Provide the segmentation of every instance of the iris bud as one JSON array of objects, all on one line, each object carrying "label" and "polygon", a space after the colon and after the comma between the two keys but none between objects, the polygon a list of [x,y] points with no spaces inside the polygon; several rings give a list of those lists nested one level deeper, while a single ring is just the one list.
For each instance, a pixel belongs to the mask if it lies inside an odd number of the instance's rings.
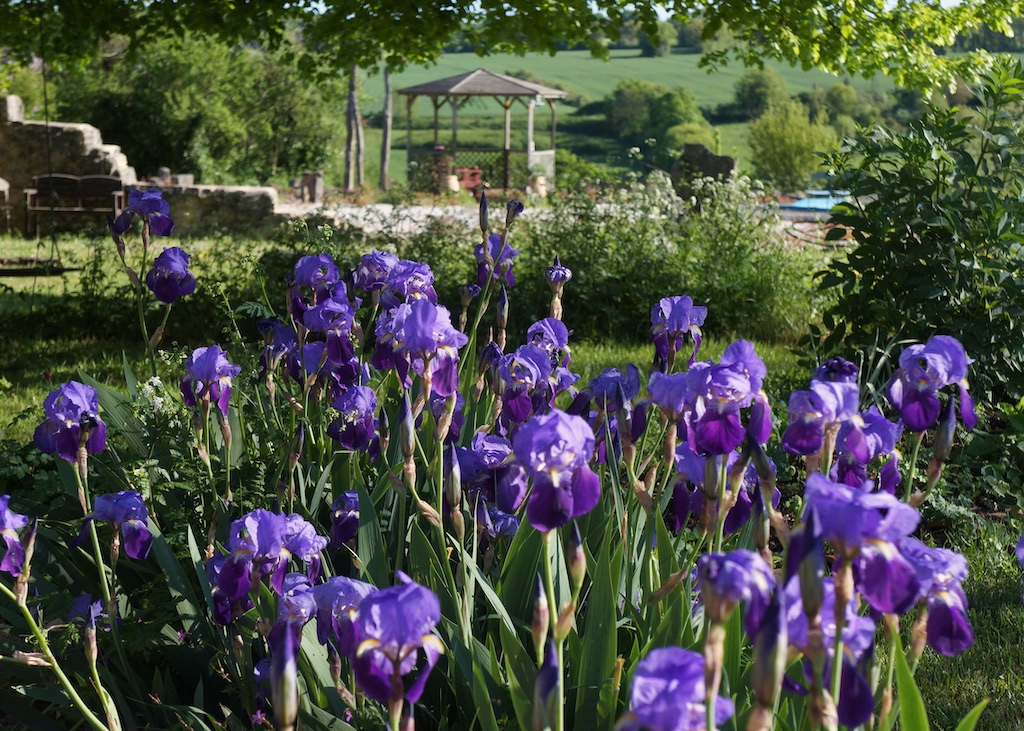
[{"label": "iris bud", "polygon": [[580,591],[587,569],[587,562],[585,554],[583,550],[582,541],[578,526],[574,520],[569,538],[568,553],[569,566],[568,567],[573,587],[576,592]]},{"label": "iris bud", "polygon": [[544,657],[544,644],[547,637],[550,623],[550,612],[543,583],[538,575],[537,591],[534,603],[531,630],[532,637],[536,654],[539,660]]},{"label": "iris bud", "polygon": [[956,426],[956,416],[954,406],[954,401],[951,397],[946,402],[939,418],[933,448],[933,459],[940,464],[946,463],[950,453]]},{"label": "iris bud", "polygon": [[488,212],[488,201],[485,190],[481,194],[479,206],[479,219],[480,229],[483,236],[486,239],[489,233]]},{"label": "iris bud", "polygon": [[448,450],[447,459],[448,468],[444,477],[444,492],[445,498],[452,509],[458,508],[461,504],[462,499],[461,476],[461,470],[458,459],[457,450],[454,444],[449,446]]}]

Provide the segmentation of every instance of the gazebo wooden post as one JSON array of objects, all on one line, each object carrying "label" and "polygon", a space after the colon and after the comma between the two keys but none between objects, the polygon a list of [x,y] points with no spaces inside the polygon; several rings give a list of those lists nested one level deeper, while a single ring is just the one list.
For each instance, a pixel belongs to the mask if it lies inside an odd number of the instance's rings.
[{"label": "gazebo wooden post", "polygon": [[406,176],[407,183],[409,178],[409,166],[412,160],[411,157],[411,135],[412,129],[411,120],[413,104],[415,100],[415,95],[410,95],[407,97],[406,146],[406,159],[407,163]]},{"label": "gazebo wooden post", "polygon": [[551,148],[553,152],[556,148],[556,131],[557,123],[556,100],[552,99],[548,99],[548,103],[551,111]]},{"label": "gazebo wooden post", "polygon": [[535,99],[531,98],[527,104],[528,122],[527,151],[528,157],[535,150],[534,135],[534,117]]},{"label": "gazebo wooden post", "polygon": [[[453,167],[457,164],[456,159],[458,143],[457,142],[457,131],[458,127],[457,120],[457,115],[458,105],[456,97],[452,96],[447,98],[452,110],[452,136],[450,157]],[[450,173],[455,171],[449,170]]]},{"label": "gazebo wooden post", "polygon": [[509,186],[510,172],[511,138],[511,107],[514,100],[510,97],[506,97],[502,105],[504,108],[504,135],[503,158],[503,188],[507,190]]},{"label": "gazebo wooden post", "polygon": [[440,104],[437,97],[432,97],[432,101],[434,114],[433,120],[434,134],[434,147],[436,148],[439,143],[439,110]]}]

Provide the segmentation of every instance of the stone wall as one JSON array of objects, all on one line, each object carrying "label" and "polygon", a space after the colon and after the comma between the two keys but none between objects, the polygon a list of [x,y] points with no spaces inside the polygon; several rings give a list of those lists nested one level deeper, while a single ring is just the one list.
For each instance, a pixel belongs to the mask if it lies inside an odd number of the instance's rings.
[{"label": "stone wall", "polygon": [[[87,124],[46,122],[25,119],[22,100],[16,96],[0,97],[0,177],[10,183],[9,200],[12,205],[12,225],[15,230],[21,230],[25,219],[25,206],[24,189],[32,187],[32,177],[50,172],[78,175],[112,175],[122,178],[127,186],[137,182],[136,173],[118,146],[103,143],[99,129]],[[88,223],[88,217],[74,216],[68,220],[80,219]]]},{"label": "stone wall", "polygon": [[278,199],[276,188],[271,187],[195,185],[187,187],[168,186],[162,188],[164,199],[170,203],[170,214],[175,223],[174,236],[197,236],[221,233],[264,233],[278,226],[285,219],[274,212]]},{"label": "stone wall", "polygon": [[[103,143],[99,129],[87,124],[43,122],[24,119],[23,101],[17,96],[0,97],[0,177],[10,182],[9,200],[12,204],[12,226],[17,232],[23,229],[25,218],[24,190],[32,186],[32,177],[49,172],[82,175],[102,174],[120,177],[128,188],[138,183],[136,173],[118,146]],[[278,200],[276,189],[269,187],[192,185],[185,187],[163,186],[164,198],[171,204],[171,216],[175,223],[174,236],[194,236],[233,232],[260,233],[277,227],[284,218],[274,213]],[[62,229],[96,223],[88,216],[65,215],[56,217]],[[138,186],[144,189],[149,186],[144,183]]]}]

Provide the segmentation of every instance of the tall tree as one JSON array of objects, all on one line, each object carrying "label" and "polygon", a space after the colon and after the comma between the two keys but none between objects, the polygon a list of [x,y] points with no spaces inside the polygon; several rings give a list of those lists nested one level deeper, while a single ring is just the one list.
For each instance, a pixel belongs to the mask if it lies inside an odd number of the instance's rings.
[{"label": "tall tree", "polygon": [[389,171],[390,167],[390,154],[393,120],[393,105],[390,68],[386,59],[383,66],[384,102],[382,120],[382,135],[380,161],[379,189],[384,190],[389,189],[390,185]]},{"label": "tall tree", "polygon": [[658,32],[659,11],[704,18],[703,38],[711,38],[726,25],[738,41],[733,50],[719,50],[705,59],[712,65],[733,56],[753,64],[770,57],[836,72],[865,73],[886,72],[902,85],[928,87],[947,82],[990,61],[986,52],[976,51],[963,56],[944,55],[936,51],[984,23],[991,32],[1011,34],[1013,19],[1024,15],[1024,0],[962,0],[954,4],[914,0],[786,0],[752,3],[747,0],[573,0],[451,0],[431,3],[407,0],[203,0],[0,0],[0,47],[23,59],[47,47],[46,57],[80,57],[115,33],[127,33],[139,49],[156,36],[198,31],[233,41],[249,41],[265,35],[281,37],[288,25],[301,24],[304,38],[331,62],[333,69],[375,65],[382,52],[392,57],[392,71],[404,65],[435,61],[450,37],[460,29],[479,54],[541,50],[554,53],[560,45],[582,42],[598,55],[608,54],[598,31],[615,39],[627,14],[652,36]]},{"label": "tall tree", "polygon": [[348,83],[348,94],[346,110],[347,129],[345,161],[345,192],[350,192],[363,185],[363,173],[362,154],[363,156],[361,121],[358,106],[358,67],[352,67],[349,74]]}]

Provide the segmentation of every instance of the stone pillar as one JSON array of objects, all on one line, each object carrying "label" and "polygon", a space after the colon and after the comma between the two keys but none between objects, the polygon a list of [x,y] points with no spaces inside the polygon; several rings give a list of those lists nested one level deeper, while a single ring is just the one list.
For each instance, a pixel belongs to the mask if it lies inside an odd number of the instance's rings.
[{"label": "stone pillar", "polygon": [[0,105],[0,122],[15,123],[24,123],[24,106],[21,98],[14,95],[6,96],[5,104]]}]

